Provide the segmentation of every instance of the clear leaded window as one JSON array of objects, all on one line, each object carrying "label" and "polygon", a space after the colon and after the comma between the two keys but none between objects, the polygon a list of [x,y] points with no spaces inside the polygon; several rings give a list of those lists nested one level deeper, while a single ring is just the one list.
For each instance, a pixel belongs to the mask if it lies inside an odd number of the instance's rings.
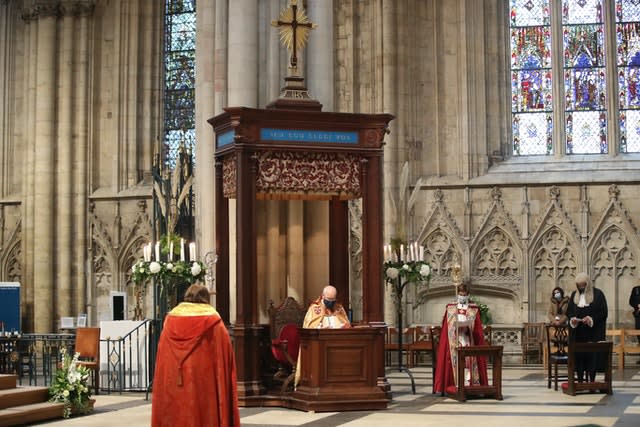
[{"label": "clear leaded window", "polygon": [[164,84],[164,161],[171,166],[175,164],[179,148],[182,143],[187,149],[194,153],[195,139],[195,47],[196,25],[196,0],[165,0]]},{"label": "clear leaded window", "polygon": [[[640,0],[614,0],[613,4],[603,0],[510,0],[511,78],[513,155],[552,155],[558,150],[567,154],[605,154],[614,149],[623,153],[640,152],[640,14]],[[615,63],[606,64],[608,46],[616,49]],[[554,134],[554,117],[561,125]],[[610,100],[608,90],[618,94]],[[608,121],[614,121],[616,126],[608,126]],[[610,143],[617,138],[620,142],[616,145]],[[606,14],[605,7],[611,7],[610,12]],[[614,41],[609,46],[607,39]]]}]

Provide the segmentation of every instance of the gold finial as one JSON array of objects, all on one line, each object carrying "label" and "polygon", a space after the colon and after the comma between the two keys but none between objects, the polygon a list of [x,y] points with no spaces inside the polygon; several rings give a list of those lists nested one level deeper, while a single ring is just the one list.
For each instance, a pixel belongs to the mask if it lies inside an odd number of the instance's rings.
[{"label": "gold finial", "polygon": [[303,7],[297,5],[297,0],[290,0],[290,5],[281,11],[280,15],[278,20],[272,20],[271,25],[279,28],[281,42],[291,53],[290,68],[297,68],[297,54],[298,50],[302,50],[306,44],[310,30],[316,28],[317,24],[311,23],[305,12]]}]

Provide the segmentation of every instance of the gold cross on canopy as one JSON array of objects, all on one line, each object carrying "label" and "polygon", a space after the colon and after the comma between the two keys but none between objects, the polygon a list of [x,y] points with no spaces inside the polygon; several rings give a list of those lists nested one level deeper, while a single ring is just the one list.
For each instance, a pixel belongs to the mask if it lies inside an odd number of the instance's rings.
[{"label": "gold cross on canopy", "polygon": [[271,25],[279,28],[281,42],[291,52],[290,65],[291,68],[297,68],[297,51],[302,50],[306,43],[309,35],[309,31],[317,27],[317,24],[311,23],[305,13],[304,8],[298,7],[297,0],[291,0],[288,8],[282,10],[278,20],[272,20]]}]

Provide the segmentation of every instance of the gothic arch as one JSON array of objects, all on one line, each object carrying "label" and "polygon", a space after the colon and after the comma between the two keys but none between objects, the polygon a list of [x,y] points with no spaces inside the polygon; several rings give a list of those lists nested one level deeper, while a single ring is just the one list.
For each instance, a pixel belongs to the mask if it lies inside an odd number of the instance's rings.
[{"label": "gothic arch", "polygon": [[625,316],[628,306],[628,296],[637,279],[637,270],[636,266],[640,249],[637,236],[637,229],[631,220],[627,211],[618,199],[619,191],[617,185],[610,185],[609,190],[610,201],[602,213],[593,231],[587,246],[587,252],[589,256],[590,273],[596,286],[603,290],[608,301],[610,318],[607,320],[617,325],[621,323],[632,323],[631,316]]},{"label": "gothic arch", "polygon": [[543,214],[539,219],[537,228],[531,237],[531,243],[529,257],[531,264],[529,279],[529,291],[522,296],[529,304],[531,321],[545,321],[548,302],[551,291],[554,287],[559,286],[568,291],[574,288],[573,279],[577,271],[583,267],[580,260],[581,246],[578,230],[558,199],[560,194],[558,186],[552,186],[549,192],[550,200]]},{"label": "gothic arch", "polygon": [[462,264],[465,252],[465,245],[462,238],[463,234],[445,205],[442,191],[438,189],[434,194],[435,203],[430,213],[426,216],[418,235],[417,241],[425,247],[425,259],[430,265],[432,269],[431,287],[426,293],[436,295],[443,292],[450,293],[450,277],[451,269],[455,262]]},{"label": "gothic arch", "polygon": [[514,298],[519,294],[519,290],[522,279],[523,251],[520,244],[518,228],[503,205],[501,190],[495,186],[491,191],[493,201],[486,213],[477,232],[471,242],[470,247],[470,274],[474,287],[485,293],[507,295]]}]

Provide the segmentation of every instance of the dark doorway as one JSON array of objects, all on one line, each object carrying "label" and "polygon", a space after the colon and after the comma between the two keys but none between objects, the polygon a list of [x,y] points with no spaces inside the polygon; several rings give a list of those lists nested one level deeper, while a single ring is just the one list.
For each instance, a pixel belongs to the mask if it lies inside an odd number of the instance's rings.
[{"label": "dark doorway", "polygon": [[112,317],[114,321],[119,320],[125,320],[125,295],[112,295],[112,306],[113,308]]}]

